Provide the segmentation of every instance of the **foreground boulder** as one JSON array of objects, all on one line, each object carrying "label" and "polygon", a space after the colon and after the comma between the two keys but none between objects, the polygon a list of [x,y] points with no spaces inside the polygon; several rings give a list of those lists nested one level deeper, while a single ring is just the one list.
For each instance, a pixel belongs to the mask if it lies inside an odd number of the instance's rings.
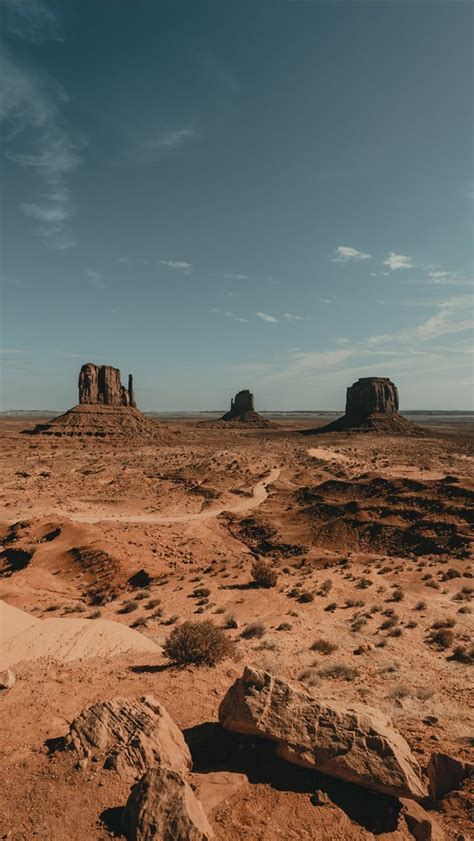
[{"label": "foreground boulder", "polygon": [[105,768],[114,770],[123,778],[133,779],[155,766],[164,766],[183,775],[191,768],[191,756],[182,734],[163,706],[150,695],[137,699],[116,698],[105,702],[99,702],[82,712],[72,723],[66,742],[77,751],[80,762],[87,761],[92,755],[96,760],[99,756]]},{"label": "foreground boulder", "polygon": [[287,761],[325,773],[388,795],[417,799],[426,796],[426,790],[421,780],[420,769],[406,741],[393,727],[389,719],[380,711],[361,705],[345,708],[335,705],[325,705],[307,693],[295,689],[285,681],[277,678],[264,671],[246,667],[243,674],[228,691],[220,706],[219,721],[226,730],[259,736],[276,743],[277,754]]},{"label": "foreground boulder", "polygon": [[427,768],[427,773],[429,781],[429,794],[433,801],[438,801],[444,797],[449,792],[459,788],[464,780],[474,773],[474,765],[472,764],[443,753],[436,752],[431,755]]},{"label": "foreground boulder", "polygon": [[443,831],[437,822],[435,817],[431,815],[417,803],[412,800],[401,799],[401,813],[413,838],[417,841],[445,841],[445,836]]},{"label": "foreground boulder", "polygon": [[201,804],[181,774],[165,768],[152,768],[133,786],[123,814],[122,831],[128,841],[211,841],[214,835]]}]

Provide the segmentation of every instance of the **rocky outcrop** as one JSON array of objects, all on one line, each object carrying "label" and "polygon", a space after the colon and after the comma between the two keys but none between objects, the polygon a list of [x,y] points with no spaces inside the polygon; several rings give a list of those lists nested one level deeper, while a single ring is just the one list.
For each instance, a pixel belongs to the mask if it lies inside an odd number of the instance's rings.
[{"label": "rocky outcrop", "polygon": [[401,814],[405,821],[410,833],[416,841],[445,841],[445,836],[443,831],[437,822],[435,817],[430,814],[419,804],[411,800],[401,798],[400,802],[401,806]]},{"label": "rocky outcrop", "polygon": [[79,404],[97,404],[115,406],[136,406],[133,391],[133,379],[130,374],[128,388],[121,385],[120,370],[106,365],[99,366],[92,363],[88,363],[82,366],[79,377]]},{"label": "rocky outcrop", "polygon": [[360,379],[347,389],[345,415],[329,424],[310,431],[304,434],[331,432],[336,431],[378,431],[383,432],[412,434],[421,433],[422,429],[399,414],[399,400],[397,387],[390,379],[379,377],[367,377]]},{"label": "rocky outcrop", "polygon": [[255,411],[254,402],[254,395],[247,389],[238,392],[235,397],[231,399],[231,407],[229,411],[222,416],[221,420],[227,422],[246,423],[261,427],[271,427],[273,424]]},{"label": "rocky outcrop", "polygon": [[420,769],[407,743],[381,711],[362,705],[345,708],[335,704],[325,704],[264,671],[247,667],[242,676],[230,688],[219,709],[219,721],[226,730],[259,736],[275,743],[277,754],[288,761],[392,796],[417,799],[426,796],[426,789],[422,782]]},{"label": "rocky outcrop", "polygon": [[436,752],[431,755],[427,768],[427,773],[429,781],[429,791],[431,799],[436,802],[440,800],[449,792],[459,788],[464,780],[474,773],[474,764],[472,764],[443,753]]},{"label": "rocky outcrop", "polygon": [[148,771],[132,789],[123,814],[122,823],[122,832],[129,841],[182,841],[210,841],[215,837],[201,803],[196,797],[190,786],[180,774],[166,768],[158,767]]},{"label": "rocky outcrop", "polygon": [[351,386],[347,388],[346,399],[346,417],[356,423],[369,415],[378,412],[394,415],[399,411],[399,401],[397,387],[388,378],[374,377],[361,378]]},{"label": "rocky outcrop", "polygon": [[151,696],[145,696],[138,699],[117,698],[104,702],[99,702],[84,711],[72,722],[66,741],[77,753],[80,760],[88,760],[91,756],[102,761],[104,768],[114,770],[123,778],[133,779],[154,766],[163,766],[183,776],[191,767],[191,756],[182,734],[163,706]]}]

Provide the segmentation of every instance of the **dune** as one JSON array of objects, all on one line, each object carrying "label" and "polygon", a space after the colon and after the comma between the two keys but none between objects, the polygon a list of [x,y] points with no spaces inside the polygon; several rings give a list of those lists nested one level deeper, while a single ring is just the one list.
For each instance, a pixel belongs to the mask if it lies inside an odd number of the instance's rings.
[{"label": "dune", "polygon": [[0,649],[4,643],[12,637],[40,622],[40,620],[28,613],[9,604],[0,599]]},{"label": "dune", "polygon": [[0,669],[5,669],[23,661],[35,661],[47,657],[65,663],[98,657],[109,659],[129,652],[140,653],[160,653],[161,649],[157,644],[140,633],[122,624],[108,620],[67,619],[59,618],[36,620],[32,617],[34,623],[0,643]]}]

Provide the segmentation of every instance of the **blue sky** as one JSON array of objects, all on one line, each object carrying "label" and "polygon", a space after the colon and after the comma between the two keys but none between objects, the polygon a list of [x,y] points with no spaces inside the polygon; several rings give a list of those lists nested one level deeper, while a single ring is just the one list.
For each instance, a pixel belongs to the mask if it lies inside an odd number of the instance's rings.
[{"label": "blue sky", "polygon": [[82,362],[107,363],[134,374],[139,405],[144,409],[193,410],[226,407],[237,389],[251,388],[259,409],[342,408],[347,386],[360,376],[389,376],[397,383],[404,408],[470,408],[472,396],[472,217],[474,186],[472,147],[473,90],[472,3],[464,2],[335,1],[317,2],[203,2],[60,0],[0,0],[2,15],[1,85],[2,159],[2,404],[4,408],[66,408],[76,402],[77,373]]}]

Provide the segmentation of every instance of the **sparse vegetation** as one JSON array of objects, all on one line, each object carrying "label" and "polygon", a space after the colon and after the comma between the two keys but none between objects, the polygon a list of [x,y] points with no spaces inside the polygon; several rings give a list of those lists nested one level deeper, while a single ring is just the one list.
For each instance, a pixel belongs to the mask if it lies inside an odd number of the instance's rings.
[{"label": "sparse vegetation", "polygon": [[449,648],[454,639],[454,635],[452,630],[448,628],[442,628],[433,631],[429,637],[429,642],[438,646],[443,649]]},{"label": "sparse vegetation", "polygon": [[310,647],[311,651],[316,651],[323,654],[329,654],[334,652],[338,648],[337,644],[331,642],[323,638],[317,638]]},{"label": "sparse vegetation", "polygon": [[225,658],[235,656],[235,644],[225,633],[222,629],[215,625],[209,620],[202,622],[195,622],[187,621],[173,629],[166,641],[163,648],[164,653],[167,658],[177,665],[191,664],[213,666]]},{"label": "sparse vegetation", "polygon": [[256,586],[264,588],[271,588],[276,586],[278,578],[278,573],[274,566],[263,559],[257,557],[252,564],[251,572],[252,580]]},{"label": "sparse vegetation", "polygon": [[318,674],[322,677],[340,679],[348,681],[352,681],[359,676],[359,670],[344,663],[337,663],[335,664],[331,664],[318,670]]},{"label": "sparse vegetation", "polygon": [[238,628],[238,622],[235,616],[231,614],[230,614],[226,617],[225,622],[225,628],[230,629],[234,629]]},{"label": "sparse vegetation", "polygon": [[133,599],[131,600],[127,600],[117,612],[120,614],[127,614],[132,612],[137,609],[139,603],[137,599]]},{"label": "sparse vegetation", "polygon": [[241,633],[241,635],[244,639],[261,638],[265,635],[266,631],[265,625],[260,621],[256,621],[246,626],[246,627]]},{"label": "sparse vegetation", "polygon": [[315,597],[314,594],[308,591],[304,591],[299,595],[298,600],[299,603],[309,603],[313,602]]}]

